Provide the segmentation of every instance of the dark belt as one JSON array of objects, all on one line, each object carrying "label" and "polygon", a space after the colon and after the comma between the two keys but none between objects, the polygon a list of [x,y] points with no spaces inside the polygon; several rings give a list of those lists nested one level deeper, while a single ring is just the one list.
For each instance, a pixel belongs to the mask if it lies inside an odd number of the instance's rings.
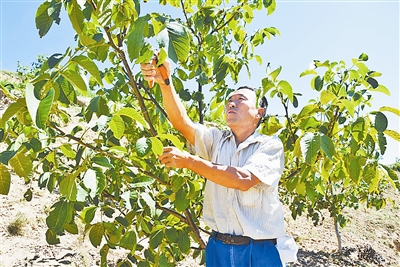
[{"label": "dark belt", "polygon": [[221,241],[225,244],[241,245],[250,244],[251,240],[253,243],[268,242],[272,242],[275,246],[277,243],[276,238],[272,239],[253,239],[249,237],[245,236],[237,235],[225,234],[213,231],[212,236],[216,237],[214,238]]}]

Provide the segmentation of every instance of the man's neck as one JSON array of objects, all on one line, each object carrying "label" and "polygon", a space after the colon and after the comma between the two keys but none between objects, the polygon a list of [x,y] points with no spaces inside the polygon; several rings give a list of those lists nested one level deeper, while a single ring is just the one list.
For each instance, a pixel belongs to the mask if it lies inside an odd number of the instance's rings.
[{"label": "man's neck", "polygon": [[236,145],[237,147],[243,142],[250,136],[253,134],[256,129],[231,129],[232,132],[235,138]]}]

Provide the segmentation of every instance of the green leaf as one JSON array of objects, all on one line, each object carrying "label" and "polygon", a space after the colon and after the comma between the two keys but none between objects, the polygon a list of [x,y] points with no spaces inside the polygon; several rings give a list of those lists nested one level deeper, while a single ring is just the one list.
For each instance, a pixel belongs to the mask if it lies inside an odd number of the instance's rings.
[{"label": "green leaf", "polygon": [[136,151],[139,157],[143,157],[147,155],[150,151],[152,147],[152,143],[151,140],[145,137],[141,137],[143,138],[138,139],[136,143]]},{"label": "green leaf", "polygon": [[379,132],[378,135],[378,144],[382,155],[385,154],[387,146],[387,142],[386,138],[382,132]]},{"label": "green leaf", "polygon": [[170,227],[172,228],[166,228],[165,233],[165,235],[168,241],[174,243],[176,243],[178,240],[178,231],[174,228]]},{"label": "green leaf", "polygon": [[184,144],[185,143],[182,143],[176,135],[172,134],[158,134],[157,137],[159,137],[161,139],[167,139],[171,141],[175,147],[176,147],[181,150],[183,150]]},{"label": "green leaf", "polygon": [[76,153],[72,148],[71,144],[64,144],[60,146],[60,149],[63,154],[69,158],[74,159],[75,159],[76,155]]},{"label": "green leaf", "polygon": [[149,243],[150,247],[154,249],[158,247],[161,243],[163,239],[163,231],[161,230],[159,230],[155,232],[150,236],[150,240]]},{"label": "green leaf", "polygon": [[322,135],[321,138],[321,147],[326,156],[332,161],[337,161],[334,159],[335,153],[336,155],[335,148],[335,147],[330,137],[326,136],[327,135]]},{"label": "green leaf", "polygon": [[385,86],[381,85],[377,86],[379,87],[373,89],[369,89],[369,91],[376,92],[380,92],[385,94],[389,96],[390,96],[390,92]]},{"label": "green leaf", "polygon": [[177,192],[182,188],[184,181],[184,177],[182,176],[173,176],[171,182],[172,182],[172,186],[171,188],[173,192]]},{"label": "green leaf", "polygon": [[319,109],[318,105],[313,104],[309,104],[309,105],[304,106],[298,115],[298,118],[299,120],[305,117],[309,117],[314,115],[315,113],[319,111]]},{"label": "green leaf", "polygon": [[21,152],[20,152],[16,154],[9,160],[9,163],[17,175],[21,177],[25,178],[25,180],[29,180],[33,172],[33,167],[32,160]]},{"label": "green leaf", "polygon": [[77,224],[73,221],[69,223],[68,223],[63,226],[65,230],[66,231],[71,234],[78,234],[79,232]]},{"label": "green leaf", "polygon": [[119,110],[114,114],[117,115],[122,116],[126,116],[136,121],[145,127],[149,127],[147,123],[141,114],[133,108],[123,108]]},{"label": "green leaf", "polygon": [[35,122],[37,112],[40,102],[36,97],[34,91],[35,90],[33,85],[29,83],[27,83],[25,91],[26,97],[25,97],[28,110],[31,117]]},{"label": "green leaf", "polygon": [[225,56],[220,56],[216,61],[214,65],[213,72],[216,78],[216,83],[220,83],[225,78],[228,73],[228,68],[229,64],[225,61]]},{"label": "green leaf", "polygon": [[142,192],[140,196],[146,203],[150,209],[151,213],[151,216],[154,216],[156,210],[155,207],[156,203],[153,199],[148,193],[144,192]]},{"label": "green leaf", "polygon": [[315,76],[311,81],[311,86],[314,90],[318,91],[322,90],[324,84],[324,80],[319,76]]},{"label": "green leaf", "polygon": [[81,55],[71,58],[73,59],[69,60],[76,63],[89,72],[96,80],[101,86],[103,86],[102,79],[98,68],[96,64],[89,58],[85,56]]},{"label": "green leaf", "polygon": [[388,124],[388,120],[386,116],[381,112],[371,112],[372,115],[375,115],[374,126],[375,129],[379,132],[384,132],[387,128]]},{"label": "green leaf", "polygon": [[53,22],[53,19],[49,16],[48,12],[49,6],[50,8],[51,3],[47,1],[44,1],[39,7],[36,12],[35,21],[36,25],[36,29],[38,29],[40,38],[47,34],[47,33],[51,27]]},{"label": "green leaf", "polygon": [[336,96],[333,92],[329,91],[322,91],[320,95],[321,97],[321,103],[325,105],[327,104],[336,98]]},{"label": "green leaf", "polygon": [[350,116],[354,117],[355,109],[355,103],[349,100],[345,99],[340,99],[339,102],[340,103],[345,107],[348,112]]},{"label": "green leaf", "polygon": [[300,74],[300,78],[307,75],[314,74],[312,75],[317,75],[318,73],[314,70],[307,70],[305,71]]},{"label": "green leaf", "polygon": [[179,231],[178,248],[179,246],[180,251],[184,252],[182,253],[187,253],[189,251],[190,247],[190,239],[188,233],[185,231]]},{"label": "green leaf", "polygon": [[351,132],[354,139],[358,142],[360,142],[364,140],[365,136],[366,133],[364,132],[365,128],[365,120],[361,117],[359,117],[351,126]]},{"label": "green leaf", "polygon": [[355,64],[358,68],[358,72],[360,73],[362,77],[365,77],[366,75],[369,71],[368,67],[365,64],[365,63],[358,61],[360,62],[358,62]]},{"label": "green leaf", "polygon": [[368,55],[364,53],[362,53],[359,57],[358,59],[361,61],[368,61]]},{"label": "green leaf", "polygon": [[106,267],[108,266],[107,257],[109,250],[110,246],[109,248],[108,244],[104,244],[102,248],[100,250],[101,262],[100,267]]},{"label": "green leaf", "polygon": [[349,171],[350,177],[354,183],[359,184],[360,181],[361,167],[359,163],[358,158],[352,158],[350,161],[349,167]]},{"label": "green leaf", "polygon": [[51,245],[53,245],[60,244],[60,240],[59,239],[55,233],[49,229],[47,229],[46,234],[46,242]]},{"label": "green leaf", "polygon": [[382,111],[387,111],[397,115],[398,116],[400,116],[400,109],[395,108],[386,106],[382,106],[379,110]]},{"label": "green leaf", "polygon": [[128,250],[132,252],[135,251],[136,246],[137,242],[137,238],[135,232],[133,231],[127,231],[123,236],[119,244],[119,246]]},{"label": "green leaf", "polygon": [[99,207],[94,206],[90,206],[83,209],[80,215],[85,222],[86,224],[90,224],[94,218],[95,215],[98,208]]},{"label": "green leaf", "polygon": [[[374,178],[375,178],[376,174],[376,167],[370,164],[369,164],[365,166],[363,170],[363,176],[362,176],[364,181],[369,185]],[[351,175],[351,172],[350,173]]]},{"label": "green leaf", "polygon": [[276,8],[276,4],[275,0],[263,0],[262,2],[264,7],[267,9],[267,14],[269,15],[273,13]]},{"label": "green leaf", "polygon": [[9,172],[6,167],[2,164],[0,164],[0,175],[1,173],[0,180],[0,194],[7,195],[8,195],[10,189],[11,181],[11,176]]},{"label": "green leaf", "polygon": [[84,80],[80,74],[75,71],[70,70],[66,70],[62,72],[61,71],[61,75],[67,80],[78,90],[84,95],[86,95],[87,91],[87,86]]},{"label": "green leaf", "polygon": [[374,78],[370,77],[367,78],[367,84],[368,82],[371,86],[371,87],[375,89],[378,88],[379,84],[378,83]]},{"label": "green leaf", "polygon": [[306,130],[310,129],[314,129],[320,126],[321,122],[314,117],[313,116],[309,116],[311,117],[308,117],[302,121],[301,120],[300,129]]},{"label": "green leaf", "polygon": [[89,239],[92,245],[97,248],[101,243],[105,230],[104,226],[102,222],[99,222],[92,226],[89,233]]},{"label": "green leaf", "polygon": [[279,67],[267,75],[272,79],[270,80],[274,83],[276,80],[276,79],[281,72],[282,68],[282,66],[279,66]]},{"label": "green leaf", "polygon": [[287,81],[280,81],[277,87],[280,92],[287,96],[292,103],[293,103],[293,96],[294,98],[292,87]]},{"label": "green leaf", "polygon": [[358,71],[354,70],[349,70],[349,75],[350,73],[349,77],[350,79],[348,80],[353,81],[355,80],[356,82],[360,77],[360,75]]},{"label": "green leaf", "polygon": [[33,194],[32,190],[30,189],[32,188],[28,188],[24,194],[23,193],[23,197],[24,197],[27,202],[28,200],[28,202],[32,200]]},{"label": "green leaf", "polygon": [[27,107],[27,102],[26,104],[25,98],[20,98],[15,102],[10,104],[6,110],[5,110],[0,119],[0,128],[4,128],[5,125],[8,120],[15,115],[16,115],[22,110],[26,107]]},{"label": "green leaf", "polygon": [[70,222],[72,218],[72,207],[71,202],[66,201],[64,200],[60,200],[53,205],[48,217],[46,219],[46,223],[50,230],[57,234],[61,233],[63,230],[63,225]]},{"label": "green leaf", "polygon": [[160,32],[157,36],[157,42],[161,48],[165,47],[168,52],[168,56],[173,62],[177,63],[178,61],[185,62],[189,55],[189,51],[190,45],[189,40],[189,36],[186,30],[186,28],[177,21],[173,20],[166,20],[165,24],[166,28]]},{"label": "green leaf", "polygon": [[[132,61],[138,58],[140,54],[140,52],[144,44],[144,33],[145,27],[146,27],[150,17],[151,16],[147,15],[143,17],[140,17],[137,19],[132,23],[132,29],[127,38],[127,47],[129,58]],[[142,62],[136,62],[139,63],[144,63]]]},{"label": "green leaf", "polygon": [[129,225],[129,223],[127,219],[121,216],[117,216],[115,219],[115,221],[116,221],[120,224],[125,227],[128,227]]},{"label": "green leaf", "polygon": [[395,140],[399,142],[400,142],[400,135],[397,131],[393,130],[385,130],[384,133],[385,135],[389,136]]},{"label": "green leaf", "polygon": [[182,89],[179,91],[179,95],[180,99],[182,99],[184,101],[190,101],[191,99],[191,95],[189,91],[187,90],[189,89]]},{"label": "green leaf", "polygon": [[62,102],[63,103],[69,104],[72,103],[77,103],[77,99],[75,90],[71,83],[66,80],[63,76],[58,76],[58,77],[54,83],[53,82],[53,87],[56,88],[57,88],[57,84],[60,89],[59,92],[58,100]]},{"label": "green leaf", "polygon": [[77,4],[77,0],[72,0],[67,2],[67,11],[72,25],[77,34],[81,34],[83,32],[84,28],[84,17],[83,13],[80,8],[78,2]]},{"label": "green leaf", "polygon": [[85,173],[83,177],[83,183],[87,189],[90,189],[90,196],[93,198],[102,191],[103,188],[99,188],[99,185],[95,170],[89,169],[85,172]]},{"label": "green leaf", "polygon": [[298,184],[297,182],[296,189],[296,193],[300,195],[305,196],[306,194],[306,189],[307,187],[305,183],[303,182],[299,182]]},{"label": "green leaf", "polygon": [[307,164],[312,165],[314,164],[318,154],[320,147],[321,142],[319,134],[307,133],[301,138],[300,144],[303,157],[305,160]]},{"label": "green leaf", "polygon": [[185,189],[181,187],[176,194],[175,201],[174,201],[177,211],[182,211],[186,209],[189,205],[190,204],[190,200],[186,198],[187,194],[187,193]]},{"label": "green leaf", "polygon": [[394,170],[386,166],[387,165],[380,164],[380,166],[384,168],[386,171],[391,181],[391,182],[392,185],[395,189],[397,184],[397,190],[400,190],[399,176],[397,174]]},{"label": "green leaf", "polygon": [[125,124],[123,120],[120,116],[116,115],[114,115],[110,121],[109,124],[109,126],[114,135],[117,139],[120,139],[123,135],[125,131]]},{"label": "green leaf", "polygon": [[38,111],[36,117],[36,124],[40,129],[44,129],[49,116],[50,111],[54,100],[54,91],[52,88],[48,93],[45,98],[44,98],[39,102]]},{"label": "green leaf", "polygon": [[155,179],[152,178],[147,176],[136,176],[134,180],[130,184],[131,187],[134,188],[143,187],[151,185],[153,182],[154,184]]},{"label": "green leaf", "polygon": [[76,201],[77,192],[77,188],[76,181],[75,182],[76,175],[74,174],[70,174],[61,181],[60,186],[60,193],[64,195],[67,199],[72,201]]},{"label": "green leaf", "polygon": [[[109,110],[106,100],[103,98],[105,97],[97,96],[93,98],[92,98],[87,109],[91,111],[96,113],[96,114],[100,119],[101,115],[109,116],[110,111]],[[99,123],[98,124],[99,126]]]},{"label": "green leaf", "polygon": [[162,154],[163,152],[163,145],[161,141],[156,137],[150,137],[151,143],[152,143],[151,148],[154,154],[158,156]]},{"label": "green leaf", "polygon": [[54,68],[54,67],[66,56],[60,53],[55,53],[57,54],[54,54],[50,57],[49,58],[47,61],[48,67],[50,69]]},{"label": "green leaf", "polygon": [[92,162],[98,165],[108,168],[113,168],[113,165],[112,165],[107,157],[99,155],[96,155],[92,160]]}]

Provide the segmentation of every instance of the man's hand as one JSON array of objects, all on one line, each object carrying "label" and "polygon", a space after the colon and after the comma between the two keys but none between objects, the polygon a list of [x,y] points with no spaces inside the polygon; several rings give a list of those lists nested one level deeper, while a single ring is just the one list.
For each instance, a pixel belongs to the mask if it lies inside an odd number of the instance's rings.
[{"label": "man's hand", "polygon": [[165,147],[163,151],[163,154],[158,157],[161,163],[167,167],[182,168],[187,168],[188,166],[189,161],[191,160],[190,156],[191,156],[188,152],[182,151],[178,149],[175,147]]},{"label": "man's hand", "polygon": [[140,64],[141,71],[143,75],[144,79],[150,83],[155,82],[159,84],[160,85],[169,85],[165,82],[167,81],[171,81],[170,76],[170,64],[168,60],[165,60],[159,68],[150,63],[148,63]]}]

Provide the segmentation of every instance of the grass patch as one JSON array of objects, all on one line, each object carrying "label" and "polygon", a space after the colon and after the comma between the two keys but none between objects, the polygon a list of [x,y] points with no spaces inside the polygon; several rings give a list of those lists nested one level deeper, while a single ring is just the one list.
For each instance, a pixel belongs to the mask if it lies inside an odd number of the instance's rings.
[{"label": "grass patch", "polygon": [[10,235],[15,236],[22,236],[23,234],[23,229],[26,224],[27,224],[27,220],[25,216],[21,213],[19,213],[15,216],[17,217],[12,221],[10,223],[7,227],[7,230]]}]

